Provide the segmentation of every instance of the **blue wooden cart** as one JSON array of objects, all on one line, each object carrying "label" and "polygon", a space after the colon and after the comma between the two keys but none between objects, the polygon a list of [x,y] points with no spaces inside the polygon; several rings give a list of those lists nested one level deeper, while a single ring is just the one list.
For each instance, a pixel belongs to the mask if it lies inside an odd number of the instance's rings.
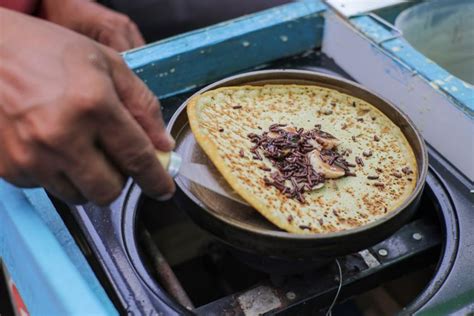
[{"label": "blue wooden cart", "polygon": [[[368,12],[362,12],[346,17],[334,11],[319,0],[296,2],[147,45],[122,54],[127,63],[144,82],[163,100],[176,95],[194,90],[203,85],[232,74],[262,67],[274,60],[320,48],[357,81],[390,100],[404,110],[421,130],[428,143],[445,157],[471,181],[474,177],[473,152],[459,148],[459,143],[472,144],[474,104],[473,87],[458,79],[414,49],[389,23],[406,4],[401,4]],[[20,189],[0,180],[0,255],[32,315],[113,315],[118,313],[99,282],[43,189]],[[432,307],[444,313],[458,310],[472,302],[474,276],[470,272],[471,287],[453,287],[453,294],[444,301],[433,302]],[[440,129],[447,122],[457,127],[447,130]]]}]

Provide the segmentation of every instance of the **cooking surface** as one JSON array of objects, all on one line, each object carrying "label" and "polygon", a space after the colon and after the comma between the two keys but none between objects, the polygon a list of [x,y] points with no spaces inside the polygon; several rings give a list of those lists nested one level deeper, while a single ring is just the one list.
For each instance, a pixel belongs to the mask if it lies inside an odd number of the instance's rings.
[{"label": "cooking surface", "polygon": [[[103,209],[90,205],[74,208],[70,217],[70,210],[58,207],[70,230],[74,232],[85,253],[117,307],[141,314],[156,311],[167,313],[182,313],[186,311],[164,290],[162,278],[158,276],[150,253],[139,239],[142,230],[139,225],[143,223],[151,235],[155,245],[163,254],[198,312],[203,314],[218,313],[230,308],[238,314],[248,307],[256,307],[248,302],[262,300],[272,302],[268,307],[279,311],[300,312],[312,312],[327,308],[337,289],[335,262],[299,276],[279,277],[279,273],[259,272],[271,266],[281,268],[281,263],[270,262],[263,258],[247,257],[234,253],[210,236],[200,230],[174,202],[158,203],[142,198],[139,189],[129,185],[123,196],[111,205],[110,209]],[[427,266],[437,270],[416,300],[408,306],[414,311],[433,298],[449,299],[449,293],[443,290],[445,285],[467,282],[464,277],[458,280],[448,271],[454,268],[465,272],[473,257],[463,256],[457,258],[458,222],[456,216],[467,216],[463,224],[474,222],[473,215],[465,212],[470,198],[462,192],[463,185],[453,169],[431,149],[431,167],[421,207],[414,219],[393,236],[361,253],[339,258],[343,268],[343,285],[339,300],[361,293],[386,281]],[[296,68],[345,74],[331,60],[317,52],[311,52],[274,63],[271,68]],[[191,93],[162,100],[164,117],[168,121],[178,107],[189,97]],[[445,188],[445,184],[437,175],[441,173],[449,185],[450,197]]]},{"label": "cooking surface", "polygon": [[[182,150],[186,160],[201,158],[202,152],[197,144],[191,141],[196,138],[208,153],[212,153],[213,160],[240,194],[247,194],[245,199],[257,206],[258,211],[279,227],[296,233],[315,232],[332,232],[359,227],[385,217],[385,213],[394,211],[396,205],[403,205],[400,209],[405,208],[410,195],[414,195],[415,182],[424,182],[426,163],[422,142],[407,120],[390,105],[349,82],[319,75],[311,72],[269,70],[249,73],[227,79],[216,84],[220,87],[242,85],[301,84],[301,87],[266,86],[262,88],[245,88],[248,95],[263,97],[261,105],[254,105],[245,97],[237,97],[242,91],[231,88],[227,90],[218,89],[212,98],[199,105],[195,104],[189,115],[196,115],[190,122],[197,135],[193,137],[184,124],[186,113],[180,107],[178,119],[170,122],[172,135],[177,135],[178,151]],[[327,182],[324,188],[310,194],[302,194],[299,198],[308,202],[301,204],[291,199],[287,201],[271,189],[261,191],[261,179],[265,175],[271,178],[269,173],[261,170],[262,162],[240,157],[238,151],[241,146],[241,156],[249,156],[247,133],[262,133],[256,126],[260,124],[264,130],[272,123],[285,123],[309,130],[317,123],[326,131],[340,139],[339,151],[349,148],[350,152],[345,159],[354,163],[354,158],[360,160],[360,166],[354,165],[352,171],[358,176]],[[216,196],[207,199],[204,193],[197,196],[206,206],[206,210],[215,211],[220,218],[239,219],[231,215],[241,213],[237,208]],[[225,104],[230,97],[245,109],[218,112],[211,104],[220,99]],[[414,170],[416,176],[419,172],[422,180],[395,178],[388,170],[401,169],[406,166]],[[373,157],[367,160],[363,155],[363,150],[374,149]],[[367,176],[376,173],[375,167],[380,168],[376,177],[377,181],[367,181]],[[317,105],[312,105],[306,97],[314,94]],[[177,184],[188,194],[187,186],[177,179]],[[183,134],[184,139],[189,138],[187,145],[179,146]],[[270,111],[263,111],[258,107],[272,105]],[[390,186],[390,190],[377,188],[375,184]],[[218,131],[215,126],[220,121],[224,130]],[[289,110],[283,105],[289,102],[295,106]],[[334,106],[326,109],[324,103],[331,101]],[[242,119],[243,126],[232,123]],[[357,211],[353,209],[354,204],[360,205]],[[209,164],[209,160],[198,162]],[[315,207],[323,210],[314,212]],[[362,118],[354,119],[364,115],[366,121]],[[378,134],[381,138],[374,141]],[[242,221],[238,225],[247,223]],[[316,111],[319,105],[321,110]],[[186,155],[189,150],[192,154]],[[254,230],[259,229],[253,225]]]}]

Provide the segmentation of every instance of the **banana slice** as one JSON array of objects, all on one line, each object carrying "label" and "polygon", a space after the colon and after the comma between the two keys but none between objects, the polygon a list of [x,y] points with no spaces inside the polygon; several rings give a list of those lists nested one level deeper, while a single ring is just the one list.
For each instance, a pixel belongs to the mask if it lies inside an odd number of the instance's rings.
[{"label": "banana slice", "polygon": [[316,172],[319,172],[324,174],[326,178],[332,179],[339,178],[345,175],[345,171],[341,168],[335,165],[331,165],[323,161],[320,156],[320,152],[318,150],[314,150],[308,153],[308,154],[311,164],[313,168]]},{"label": "banana slice", "polygon": [[[297,131],[294,127],[288,126],[281,128],[287,132],[292,133],[297,133]],[[270,132],[266,135],[270,138],[275,138],[279,137],[279,133],[275,132]]]},{"label": "banana slice", "polygon": [[338,146],[340,143],[339,139],[336,138],[328,133],[322,133],[315,136],[316,141],[325,149],[332,149]]}]

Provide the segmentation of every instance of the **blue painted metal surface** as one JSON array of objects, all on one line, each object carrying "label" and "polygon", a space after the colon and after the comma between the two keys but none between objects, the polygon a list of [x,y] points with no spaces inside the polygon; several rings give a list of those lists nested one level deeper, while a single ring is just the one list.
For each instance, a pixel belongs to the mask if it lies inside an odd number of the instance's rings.
[{"label": "blue painted metal surface", "polygon": [[218,79],[224,76],[280,58],[302,52],[321,44],[323,24],[322,14],[326,8],[320,1],[302,1],[278,7],[255,14],[175,37],[124,53],[124,57],[127,63],[135,72],[161,98],[183,92]]},{"label": "blue painted metal surface", "polygon": [[470,117],[474,119],[474,90],[473,86],[451,75],[444,69],[426,57],[415,49],[404,38],[394,36],[395,34],[386,28],[380,23],[369,16],[358,16],[350,19],[351,23],[366,36],[384,48],[387,53],[401,61],[405,67],[406,67],[416,75],[420,75],[430,82],[431,86],[449,96],[456,106]]},{"label": "blue painted metal surface", "polygon": [[15,281],[29,311],[33,315],[117,315],[116,311],[82,254],[75,243],[45,192],[41,189],[21,190],[0,179],[0,255],[5,262],[14,281]]}]

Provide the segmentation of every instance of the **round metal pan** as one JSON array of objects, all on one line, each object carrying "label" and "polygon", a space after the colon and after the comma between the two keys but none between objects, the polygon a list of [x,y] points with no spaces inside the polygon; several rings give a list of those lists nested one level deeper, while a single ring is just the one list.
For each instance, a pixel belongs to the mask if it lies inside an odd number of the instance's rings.
[{"label": "round metal pan", "polygon": [[[402,226],[416,211],[420,199],[428,169],[428,160],[426,147],[422,138],[408,117],[393,105],[354,82],[318,73],[298,70],[264,70],[237,75],[212,84],[197,92],[199,94],[219,87],[244,85],[293,84],[315,85],[330,88],[364,100],[376,107],[391,119],[404,133],[415,153],[419,172],[415,190],[402,205],[385,216],[369,224],[354,229],[331,233],[319,234],[296,234],[283,231],[268,221],[255,210],[222,197],[179,176],[176,180],[178,191],[176,195],[176,202],[187,211],[190,216],[197,224],[223,241],[241,251],[255,254],[281,258],[302,258],[325,259],[355,252],[373,245],[389,236]],[[169,122],[168,129],[176,140],[177,144],[175,151],[179,153],[185,161],[207,164],[213,168],[212,164],[196,142],[189,126],[186,111],[187,100],[177,111]],[[217,171],[212,169],[224,188],[229,187]]]}]

